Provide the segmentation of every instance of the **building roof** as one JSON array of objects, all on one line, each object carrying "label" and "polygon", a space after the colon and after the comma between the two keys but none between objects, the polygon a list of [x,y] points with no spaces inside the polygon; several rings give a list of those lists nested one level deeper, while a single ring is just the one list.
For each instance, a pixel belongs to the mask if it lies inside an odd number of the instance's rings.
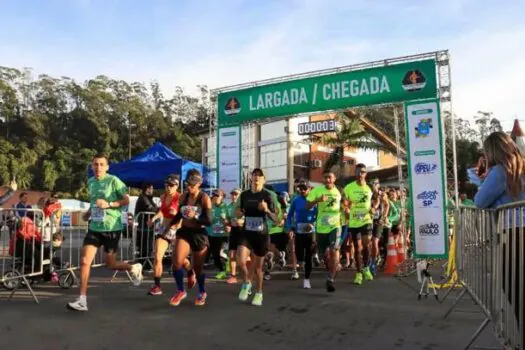
[{"label": "building roof", "polygon": [[[369,133],[375,138],[389,148],[393,148],[394,154],[397,149],[396,141],[382,131],[373,123],[366,118],[361,116],[359,116],[352,111],[348,110],[343,113],[350,118],[358,118],[362,124],[365,130]],[[400,152],[404,155],[406,155],[406,150],[400,146]]]}]

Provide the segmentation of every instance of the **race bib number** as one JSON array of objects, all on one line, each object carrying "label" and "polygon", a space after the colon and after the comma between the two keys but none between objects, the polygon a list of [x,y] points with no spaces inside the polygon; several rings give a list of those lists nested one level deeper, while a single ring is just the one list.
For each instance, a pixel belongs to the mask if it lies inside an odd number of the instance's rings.
[{"label": "race bib number", "polygon": [[355,212],[351,214],[353,215],[352,216],[353,220],[360,221],[364,220],[366,215],[365,213],[359,212]]},{"label": "race bib number", "polygon": [[176,232],[178,232],[174,229],[170,229],[165,232],[164,237],[168,240],[175,240],[176,236]]},{"label": "race bib number", "polygon": [[300,233],[311,233],[313,230],[313,225],[308,223],[301,223],[297,224],[297,232]]},{"label": "race bib number", "polygon": [[332,216],[322,216],[320,222],[321,220],[321,224],[327,226],[332,226],[336,225],[338,219]]},{"label": "race bib number", "polygon": [[264,229],[264,218],[260,217],[246,217],[245,220],[245,226],[246,230],[256,232],[262,232]]},{"label": "race bib number", "polygon": [[212,227],[213,233],[214,233],[218,234],[223,233],[224,229],[223,225],[220,223],[215,223],[217,224],[213,225],[213,229]]},{"label": "race bib number", "polygon": [[105,211],[102,209],[97,207],[95,208],[94,208],[92,213],[91,218],[93,222],[104,222],[105,218]]},{"label": "race bib number", "polygon": [[199,215],[199,207],[195,206],[183,206],[181,209],[181,213],[184,219],[190,219],[189,214],[191,211],[195,211],[196,215],[195,216],[196,219]]}]

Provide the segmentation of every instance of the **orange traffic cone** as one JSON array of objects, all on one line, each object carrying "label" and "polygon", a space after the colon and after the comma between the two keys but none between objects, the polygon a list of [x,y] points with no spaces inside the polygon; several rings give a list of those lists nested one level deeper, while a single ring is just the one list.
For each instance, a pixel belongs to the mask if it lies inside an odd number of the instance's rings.
[{"label": "orange traffic cone", "polygon": [[406,259],[406,254],[404,246],[404,240],[403,235],[401,232],[399,235],[399,241],[397,247],[397,263],[399,264],[405,261]]},{"label": "orange traffic cone", "polygon": [[390,232],[389,236],[387,248],[387,255],[386,264],[384,272],[387,275],[395,275],[397,272],[397,263],[398,265],[397,257],[397,253],[393,234],[391,233]]}]

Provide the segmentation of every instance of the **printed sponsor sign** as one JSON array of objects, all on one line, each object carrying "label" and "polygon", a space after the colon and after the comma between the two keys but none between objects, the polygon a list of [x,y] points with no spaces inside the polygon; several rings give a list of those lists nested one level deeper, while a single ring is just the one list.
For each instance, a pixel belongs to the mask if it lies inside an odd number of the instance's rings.
[{"label": "printed sponsor sign", "polygon": [[438,101],[434,99],[421,102],[405,103],[406,136],[407,135],[410,189],[413,212],[411,217],[415,256],[421,258],[446,258],[448,253],[448,232],[447,228],[445,171],[443,153],[443,138]]}]

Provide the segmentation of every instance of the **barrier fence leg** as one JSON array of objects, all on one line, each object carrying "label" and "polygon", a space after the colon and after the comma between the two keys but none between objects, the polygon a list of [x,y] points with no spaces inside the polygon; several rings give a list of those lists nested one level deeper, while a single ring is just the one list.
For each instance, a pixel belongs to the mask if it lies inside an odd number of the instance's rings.
[{"label": "barrier fence leg", "polygon": [[460,294],[456,299],[454,302],[454,303],[449,309],[444,316],[445,319],[449,316],[452,311],[454,310],[461,300],[463,296],[464,296],[467,291],[464,287]]},{"label": "barrier fence leg", "polygon": [[449,288],[443,297],[439,302],[442,303],[446,300],[451,293],[454,288],[460,284],[458,280],[456,280],[453,285]]},{"label": "barrier fence leg", "polygon": [[[490,322],[490,318],[488,317],[486,317],[482,323],[475,332],[471,338],[469,342],[465,347],[464,349],[467,350],[469,349]],[[484,348],[487,349],[499,349],[497,348]],[[477,347],[476,347],[476,348],[480,349]]]},{"label": "barrier fence leg", "polygon": [[12,290],[8,300],[11,300],[16,292],[20,288],[21,282],[24,282],[29,292],[33,298],[36,303],[39,304],[39,301],[27,278],[24,276],[22,276],[18,278],[22,280],[21,281],[15,285],[14,289]]},{"label": "barrier fence leg", "polygon": [[[117,270],[113,275],[110,282],[111,283],[113,282],[120,271]],[[133,280],[129,272],[130,271],[125,271],[126,274],[129,281],[132,282],[133,282]]]}]

